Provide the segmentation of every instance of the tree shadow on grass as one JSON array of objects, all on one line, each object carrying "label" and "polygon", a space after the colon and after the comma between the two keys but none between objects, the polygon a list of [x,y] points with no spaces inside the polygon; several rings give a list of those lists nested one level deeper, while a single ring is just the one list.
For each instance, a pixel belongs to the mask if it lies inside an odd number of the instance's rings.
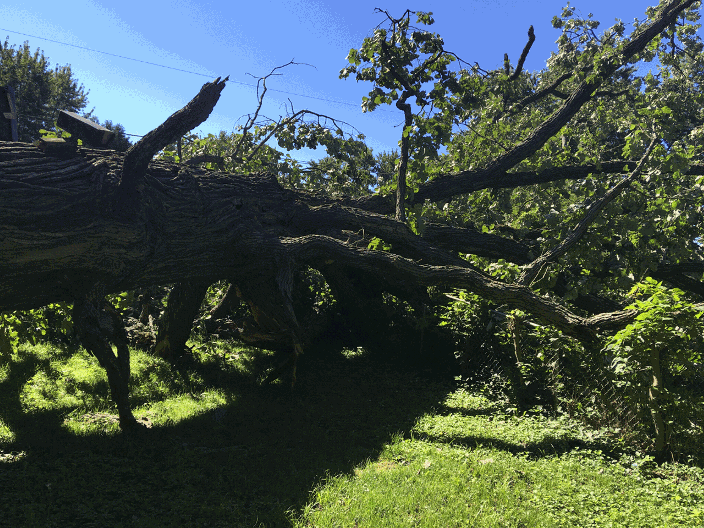
[{"label": "tree shadow on grass", "polygon": [[329,475],[346,473],[369,458],[375,458],[395,433],[410,430],[417,417],[433,410],[452,389],[451,384],[425,379],[389,363],[366,356],[346,358],[341,355],[323,357],[303,355],[295,390],[283,383],[262,387],[240,372],[220,376],[221,388],[228,392],[231,404],[170,426],[156,427],[140,434],[78,437],[61,426],[62,418],[58,412],[37,413],[11,424],[17,438],[5,451],[25,452],[0,464],[0,526],[248,526],[290,526],[290,519],[310,500],[313,489]]},{"label": "tree shadow on grass", "polygon": [[529,461],[547,457],[563,455],[576,449],[599,451],[611,458],[618,460],[621,453],[613,450],[607,443],[596,441],[585,441],[580,439],[566,438],[558,436],[553,437],[547,436],[536,442],[526,442],[520,443],[510,442],[489,436],[476,435],[456,436],[458,435],[449,436],[426,434],[416,434],[415,438],[422,441],[441,443],[450,443],[454,446],[470,449],[483,448],[497,449],[511,454],[525,456]]},{"label": "tree shadow on grass", "polygon": [[459,415],[465,417],[490,416],[496,416],[497,414],[501,414],[505,412],[502,408],[497,405],[493,405],[489,407],[478,409],[472,409],[460,408],[445,404],[441,404],[436,409],[435,415]]}]

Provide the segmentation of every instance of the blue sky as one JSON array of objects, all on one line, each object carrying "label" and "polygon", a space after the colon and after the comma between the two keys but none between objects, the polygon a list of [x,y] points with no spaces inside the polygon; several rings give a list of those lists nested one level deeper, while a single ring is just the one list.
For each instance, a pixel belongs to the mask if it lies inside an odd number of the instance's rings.
[{"label": "blue sky", "polygon": [[[62,0],[0,4],[0,38],[18,46],[28,39],[31,49],[41,48],[53,66],[71,64],[75,77],[89,90],[87,111],[94,107],[96,116],[123,124],[128,133],[145,134],[186,104],[208,80],[229,75],[231,80],[209,120],[196,131],[203,134],[233,131],[256,107],[255,79],[246,74],[261,76],[293,59],[313,66],[288,66],[281,76],[270,79],[264,115],[275,118],[284,113],[289,98],[297,110],[305,108],[344,120],[366,135],[368,144],[375,152],[396,149],[400,133],[401,113],[390,106],[365,114],[360,111],[361,98],[371,89],[371,84],[338,79],[339,70],[345,66],[348,49],[361,46],[362,41],[384,17],[373,12],[377,6],[398,17],[407,9],[433,11],[436,24],[429,29],[443,35],[447,49],[456,52],[462,59],[488,69],[500,66],[507,52],[514,66],[525,44],[529,25],[535,27],[536,41],[525,65],[528,70],[541,69],[553,49],[559,32],[551,27],[551,18],[560,13],[567,0],[484,0],[405,2],[397,0],[357,0],[353,2],[303,0],[268,0],[228,1],[158,0],[107,2]],[[605,29],[618,18],[629,24],[656,0],[575,0],[570,3],[584,15],[591,12]],[[25,36],[31,35],[197,73],[186,73]],[[321,153],[301,152],[291,153],[300,160],[320,157]]]}]

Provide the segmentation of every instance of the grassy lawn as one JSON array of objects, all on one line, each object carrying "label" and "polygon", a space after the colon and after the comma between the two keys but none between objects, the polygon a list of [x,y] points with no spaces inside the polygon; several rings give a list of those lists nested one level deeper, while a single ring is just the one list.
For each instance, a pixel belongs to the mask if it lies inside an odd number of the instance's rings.
[{"label": "grassy lawn", "polygon": [[302,358],[295,390],[283,382],[261,387],[257,378],[276,361],[269,353],[223,344],[217,349],[201,348],[194,364],[175,373],[164,361],[133,350],[133,404],[138,418],[151,427],[144,434],[120,435],[109,400],[107,380],[97,361],[82,350],[74,354],[47,346],[22,346],[13,356],[0,359],[0,526],[22,527],[161,526],[235,527],[278,526],[308,527],[613,526],[635,527],[704,526],[704,470],[679,464],[656,466],[649,458],[621,452],[609,441],[566,420],[536,416],[516,416],[504,405],[467,388],[427,378],[358,352]]}]

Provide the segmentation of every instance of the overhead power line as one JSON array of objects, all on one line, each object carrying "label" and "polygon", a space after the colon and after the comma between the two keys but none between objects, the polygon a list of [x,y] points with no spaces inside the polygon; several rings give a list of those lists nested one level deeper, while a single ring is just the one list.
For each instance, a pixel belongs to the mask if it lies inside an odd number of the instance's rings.
[{"label": "overhead power line", "polygon": [[[212,79],[212,75],[200,73],[146,61],[103,51],[76,45],[68,43],[15,31],[0,28],[0,31],[3,31],[50,42],[111,56],[127,60],[138,62],[152,66],[160,67],[172,70],[210,78]],[[287,91],[273,88],[268,88],[269,91],[277,92],[326,102],[357,107],[361,105],[354,103],[333,100],[307,95]],[[232,80],[228,80],[228,82],[253,88],[257,88],[257,84],[248,83]],[[384,109],[381,110],[389,111]]]},{"label": "overhead power line", "polygon": [[103,54],[151,65],[197,75],[208,77],[213,77],[210,75],[204,74],[158,64],[146,61],[123,56],[72,44],[58,41],[46,38],[1,28],[0,31],[4,31],[42,40],[89,51]]}]

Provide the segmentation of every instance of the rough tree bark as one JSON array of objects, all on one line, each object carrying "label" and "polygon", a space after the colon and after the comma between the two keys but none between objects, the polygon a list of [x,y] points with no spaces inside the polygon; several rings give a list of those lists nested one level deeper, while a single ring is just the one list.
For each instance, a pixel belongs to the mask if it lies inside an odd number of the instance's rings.
[{"label": "rough tree bark", "polygon": [[[615,311],[583,317],[536,293],[526,284],[505,284],[487,276],[456,255],[458,251],[528,263],[536,260],[529,247],[510,239],[447,226],[430,225],[422,238],[414,235],[404,224],[384,215],[395,213],[394,201],[387,197],[335,200],[284,188],[269,174],[227,174],[153,160],[153,155],[207,118],[225,85],[221,80],[206,84],[192,101],[123,155],[110,151],[80,148],[68,159],[51,158],[30,144],[0,141],[0,310],[28,309],[63,300],[73,301],[77,327],[84,346],[96,355],[106,370],[123,429],[135,425],[128,400],[129,356],[123,341],[124,329],[104,304],[103,295],[152,285],[179,283],[159,343],[182,344],[187,336],[175,334],[175,327],[193,319],[194,311],[208,284],[221,279],[232,280],[264,330],[289,335],[294,359],[300,351],[301,330],[291,303],[293,272],[307,265],[322,272],[341,299],[347,299],[346,311],[360,318],[364,308],[354,301],[355,286],[348,279],[351,273],[366,274],[387,291],[405,293],[433,286],[467,289],[496,302],[518,308],[578,339],[590,341],[600,332],[620,328],[634,317],[634,312]],[[516,186],[559,178],[583,177],[594,168],[569,168],[537,174],[507,172],[536,151],[592,97],[602,77],[583,82],[559,110],[514,149],[487,165],[485,169],[437,178],[419,189],[414,200],[444,200],[479,188]],[[604,58],[603,76],[609,75],[669,24],[694,0],[664,6],[658,18],[629,41],[618,58]],[[374,235],[393,245],[393,253],[365,249]],[[109,342],[118,346],[114,356]]]}]

